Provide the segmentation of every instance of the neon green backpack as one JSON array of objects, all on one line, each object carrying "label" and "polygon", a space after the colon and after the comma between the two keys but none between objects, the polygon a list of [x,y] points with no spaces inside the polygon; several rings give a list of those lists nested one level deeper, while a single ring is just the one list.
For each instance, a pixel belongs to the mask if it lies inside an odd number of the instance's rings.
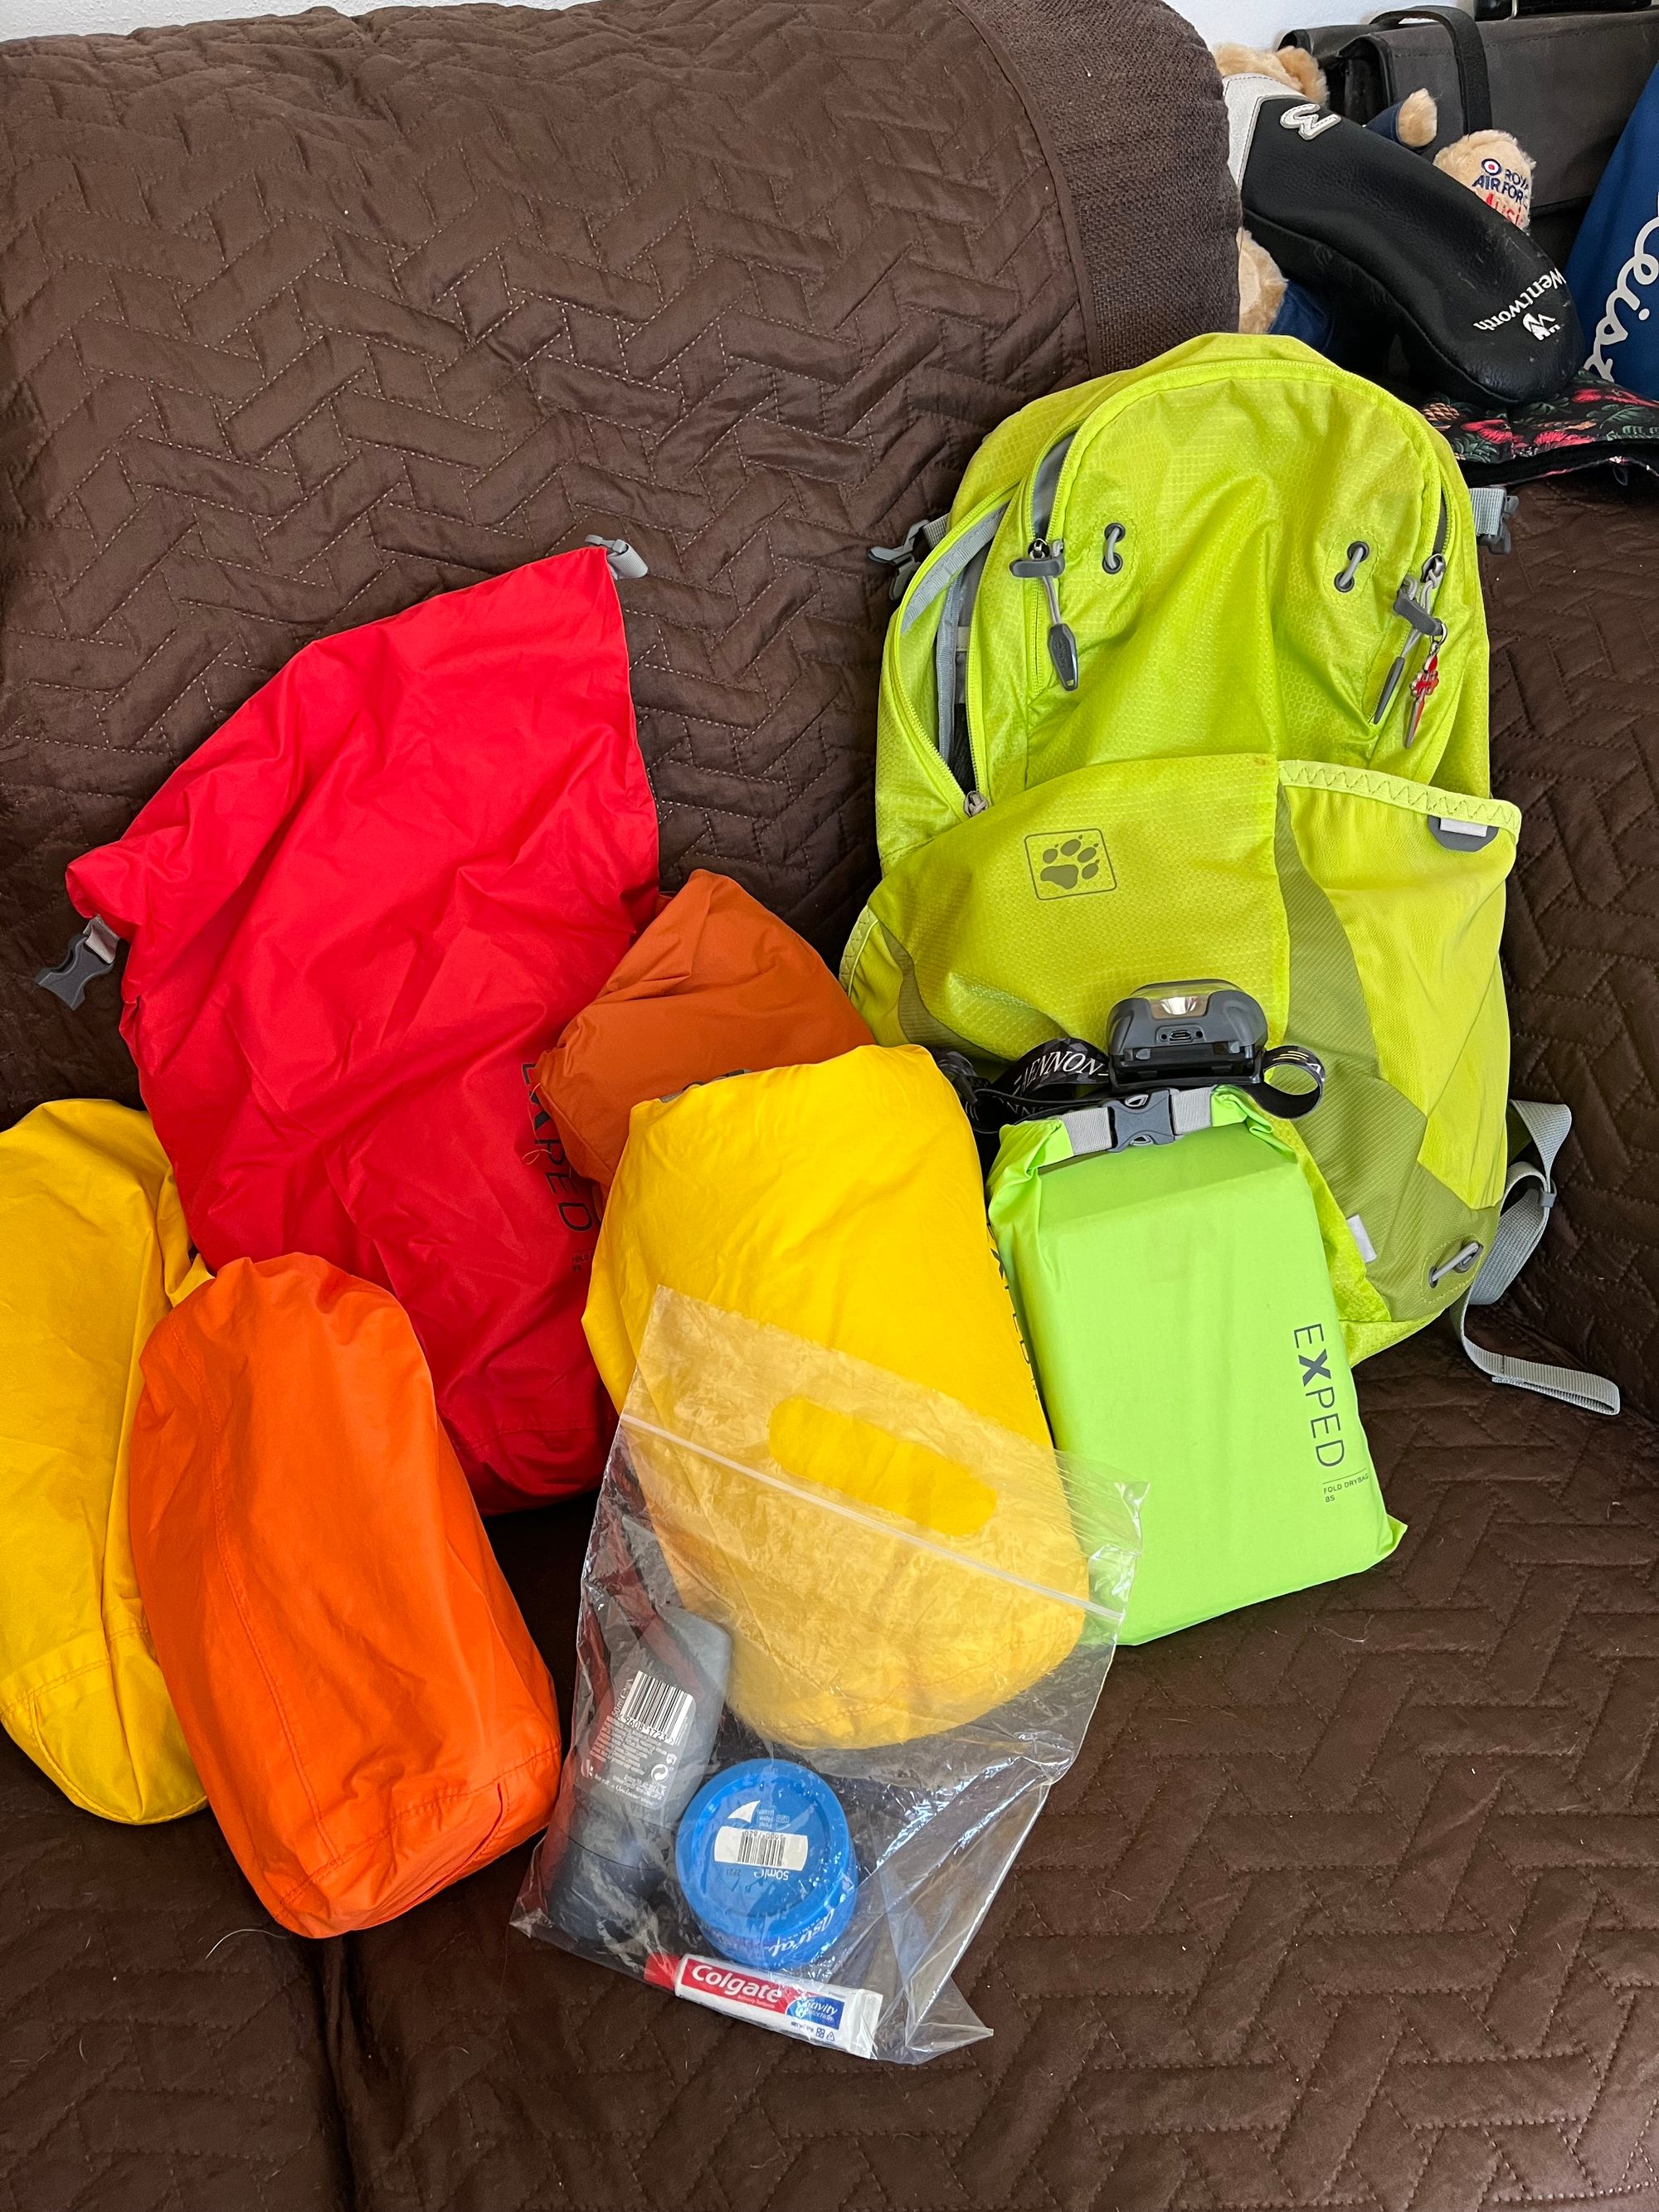
[{"label": "neon green backpack", "polygon": [[[1292,1138],[1312,1191],[1348,1355],[1358,1361],[1447,1310],[1499,1297],[1543,1231],[1565,1109],[1547,1108],[1516,1132],[1540,1157],[1511,1164],[1506,1106],[1510,1037],[1498,954],[1520,814],[1489,794],[1487,643],[1469,498],[1447,445],[1412,408],[1290,339],[1201,337],[1148,364],[1041,399],[1000,426],[973,459],[948,521],[911,534],[920,556],[888,629],[880,691],[876,805],[883,878],[848,940],[841,979],[878,1041],[953,1048],[992,1068],[1059,1036],[1099,1041],[1111,1006],[1157,976],[1223,975],[1261,1001],[1273,1037],[1310,1047],[1328,1068],[1326,1103]],[[1611,1384],[1469,1350],[1488,1373],[1604,1411],[1618,1408]],[[1494,1257],[1499,1212],[1516,1192]]]}]

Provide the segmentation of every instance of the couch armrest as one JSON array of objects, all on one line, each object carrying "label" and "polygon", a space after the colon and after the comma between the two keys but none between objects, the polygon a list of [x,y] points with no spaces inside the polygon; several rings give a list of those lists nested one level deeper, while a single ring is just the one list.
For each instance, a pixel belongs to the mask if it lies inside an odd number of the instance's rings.
[{"label": "couch armrest", "polygon": [[1562,1194],[1543,1246],[1514,1294],[1520,1314],[1555,1343],[1617,1381],[1631,1400],[1650,1411],[1659,1405],[1659,491],[1644,478],[1626,489],[1602,475],[1529,486],[1522,492],[1512,555],[1488,561],[1486,575],[1492,641],[1493,783],[1525,816],[1504,944],[1514,1038],[1512,1092],[1567,1103],[1575,1128],[1559,1169]]},{"label": "couch armrest", "polygon": [[1017,79],[1055,173],[1066,190],[1097,365],[1102,371],[1132,367],[1200,330],[1231,331],[1237,325],[1237,193],[1228,168],[1228,127],[1218,71],[1197,31],[1163,0],[960,0]]}]

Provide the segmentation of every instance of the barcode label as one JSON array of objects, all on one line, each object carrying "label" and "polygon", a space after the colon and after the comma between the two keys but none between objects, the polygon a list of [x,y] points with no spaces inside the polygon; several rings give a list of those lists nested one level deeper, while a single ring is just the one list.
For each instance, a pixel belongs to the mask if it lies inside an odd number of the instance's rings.
[{"label": "barcode label", "polygon": [[690,1719],[694,1704],[692,1693],[655,1674],[642,1670],[631,1680],[617,1710],[617,1721],[622,1724],[667,1746],[677,1747],[683,1739]]},{"label": "barcode label", "polygon": [[714,1855],[715,1862],[774,1871],[798,1872],[805,1866],[808,1856],[808,1839],[803,1833],[761,1832],[747,1827],[725,1826],[716,1832]]}]

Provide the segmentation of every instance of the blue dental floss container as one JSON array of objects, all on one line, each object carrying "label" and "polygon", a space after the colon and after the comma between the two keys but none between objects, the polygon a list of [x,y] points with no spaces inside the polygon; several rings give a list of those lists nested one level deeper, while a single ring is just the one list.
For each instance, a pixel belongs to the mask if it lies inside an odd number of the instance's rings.
[{"label": "blue dental floss container", "polygon": [[848,1821],[835,1793],[817,1774],[793,1762],[758,1759],[723,1771],[707,1783],[689,1804],[678,1831],[675,1852],[677,1876],[688,1905],[718,1953],[738,1964],[776,1972],[809,1961],[830,1948],[848,1925],[857,1897],[858,1875]]}]

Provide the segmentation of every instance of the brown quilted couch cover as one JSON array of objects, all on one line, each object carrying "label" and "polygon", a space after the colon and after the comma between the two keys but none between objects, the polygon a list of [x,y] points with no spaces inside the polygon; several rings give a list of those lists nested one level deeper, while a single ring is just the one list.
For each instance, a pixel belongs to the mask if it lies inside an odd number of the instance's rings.
[{"label": "brown quilted couch cover", "polygon": [[[608,0],[565,18],[478,6],[0,47],[0,1078],[6,1112],[76,1089],[132,1096],[106,988],[73,1018],[25,983],[67,934],[63,860],[121,826],[170,767],[305,639],[602,531],[635,538],[653,570],[628,597],[641,722],[672,867],[726,866],[833,948],[873,869],[868,777],[881,602],[861,550],[939,507],[984,429],[1036,392],[1231,320],[1231,240],[1218,100],[1192,36],[1154,1]],[[1659,2212],[1659,1448],[1641,1413],[1607,1425],[1483,1385],[1434,1338],[1364,1370],[1363,1401],[1389,1503],[1411,1531],[1382,1569],[1121,1656],[1085,1748],[970,1951],[963,1981],[995,2039],[920,2071],[872,2069],[768,2038],[526,1943],[506,1926],[521,1853],[384,1930],[323,1946],[289,1940],[260,1914],[206,1816],[150,1832],[92,1822],[0,1741],[0,2212],[1247,2212],[1334,2206],[1376,2212]],[[1579,1115],[1549,1255],[1494,1331],[1567,1343],[1650,1403],[1659,1311],[1659,826],[1652,726],[1659,675],[1659,503],[1583,488],[1528,495],[1514,555],[1492,569],[1497,775],[1528,811],[1510,933],[1519,1078]],[[496,1525],[498,1549],[566,1693],[584,1513],[570,1506]]]},{"label": "brown quilted couch cover", "polygon": [[[986,29],[952,0],[612,0],[562,16],[479,5],[0,47],[0,307],[6,377],[0,413],[0,1112],[58,1088],[135,1097],[108,991],[70,1017],[30,981],[75,927],[60,878],[74,854],[117,834],[171,769],[305,641],[600,533],[634,540],[652,573],[626,594],[635,692],[671,880],[699,863],[723,867],[836,954],[875,873],[871,785],[881,583],[865,551],[946,505],[974,446],[1013,404],[1229,319],[1233,295],[1222,115],[1198,52],[1152,0],[1120,0],[1110,20],[1070,0],[974,0]],[[1185,196],[1149,192],[1146,173],[1182,161],[1194,180]]]}]

